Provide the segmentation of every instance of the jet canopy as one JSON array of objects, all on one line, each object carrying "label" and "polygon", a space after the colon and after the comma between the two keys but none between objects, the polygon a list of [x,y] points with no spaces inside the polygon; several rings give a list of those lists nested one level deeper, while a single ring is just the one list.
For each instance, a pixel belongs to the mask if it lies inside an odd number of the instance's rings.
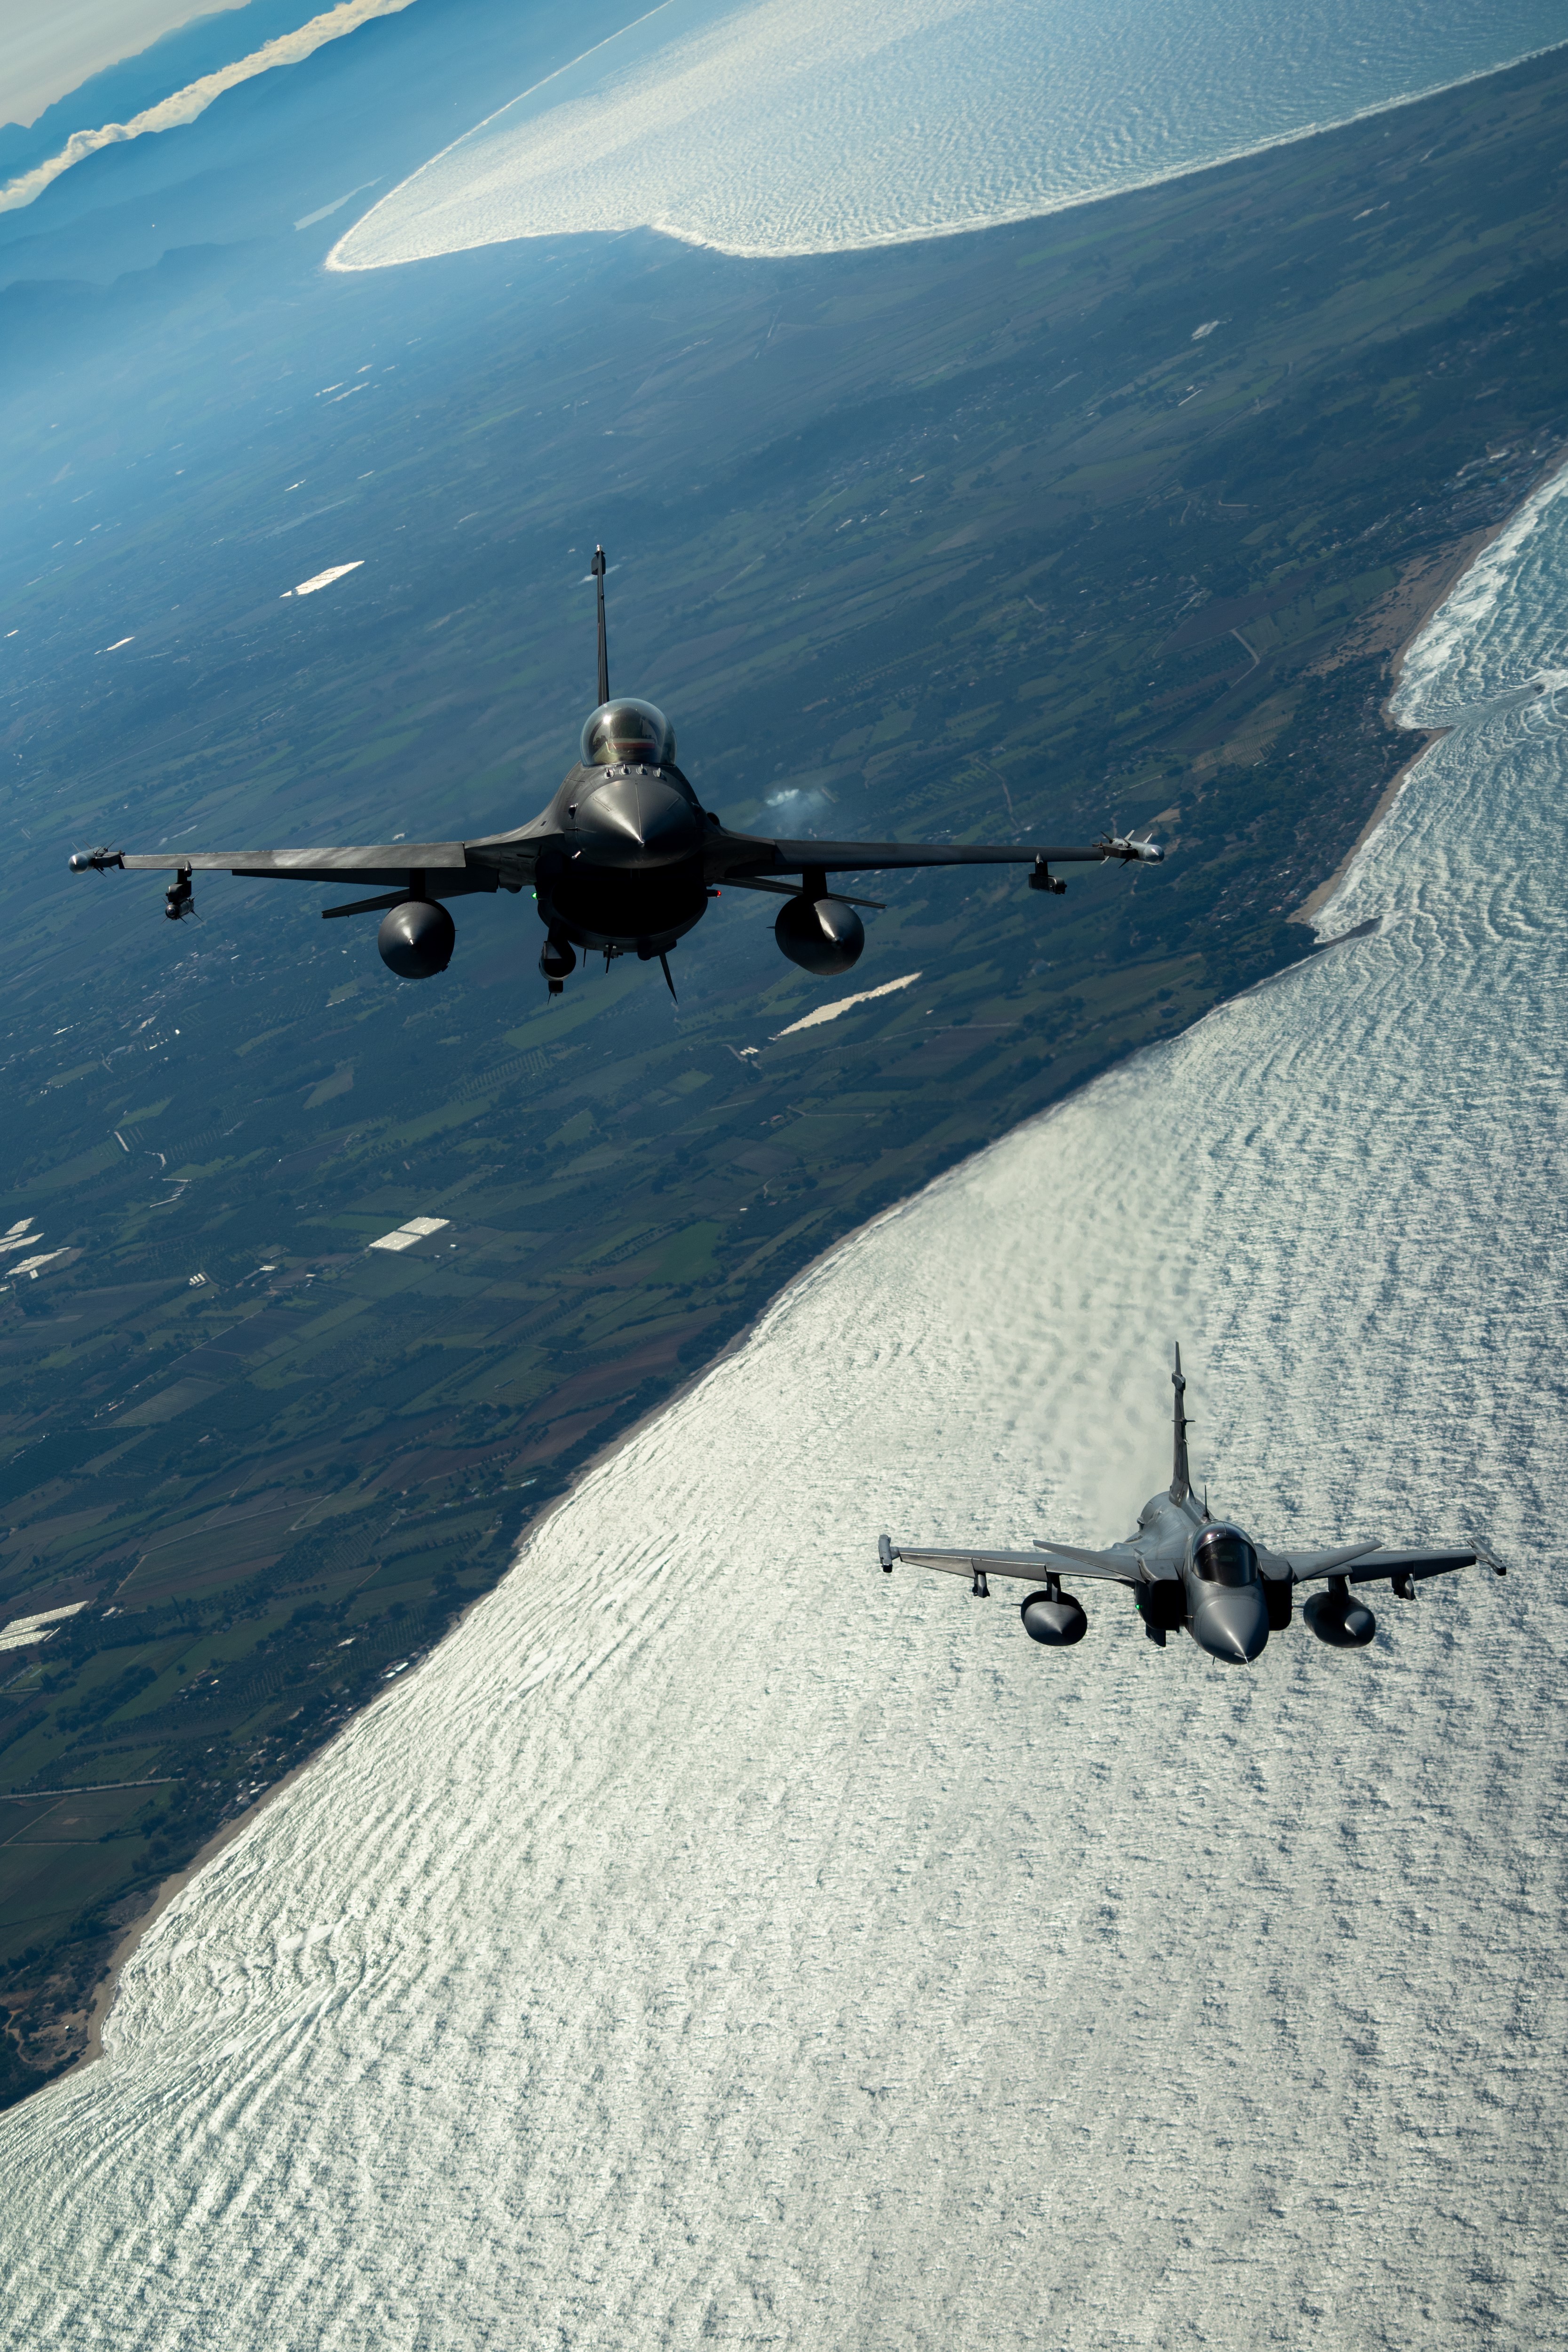
[{"label": "jet canopy", "polygon": [[1197,1577],[1205,1582],[1231,1587],[1242,1587],[1251,1583],[1259,1577],[1257,1556],[1251,1544],[1239,1528],[1218,1524],[1204,1530],[1195,1546],[1192,1563]]},{"label": "jet canopy", "polygon": [[649,702],[630,698],[618,698],[601,704],[590,716],[582,730],[580,755],[582,766],[632,766],[659,767],[674,761],[675,734],[664,714]]}]

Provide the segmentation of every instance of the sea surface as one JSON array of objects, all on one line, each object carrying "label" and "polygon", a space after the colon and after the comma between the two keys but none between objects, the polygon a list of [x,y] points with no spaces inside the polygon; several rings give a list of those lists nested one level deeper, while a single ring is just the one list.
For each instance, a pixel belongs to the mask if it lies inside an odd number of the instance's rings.
[{"label": "sea surface", "polygon": [[[1322,919],[1327,935],[1376,918],[1376,934],[1322,954],[1112,1074],[855,1237],[784,1295],[744,1345],[585,1481],[452,1640],[397,1684],[176,1900],[127,1968],[101,2062],[0,2118],[1,2343],[155,2347],[801,2347],[1542,2346],[1568,2342],[1564,1445],[1568,990],[1568,477],[1476,564],[1406,664],[1402,715],[1445,727]],[[877,1571],[874,1539],[1111,1538],[1167,1474],[1168,1348],[1182,1340],[1199,1479],[1266,1538],[1488,1537],[1512,1573],[1467,1572],[1385,1608],[1370,1651],[1331,1653],[1299,1622],[1246,1672],[1144,1640],[1125,1596],[1089,1588],[1090,1636],[1067,1655],[1035,1649],[1007,1597],[975,1601],[958,1580]]]},{"label": "sea surface", "polygon": [[336,247],[331,266],[353,268],[395,264],[519,236],[651,227],[733,253],[782,257],[907,240],[1028,217],[1188,171],[1398,103],[1568,39],[1568,0],[1491,0],[1484,10],[1441,0],[665,0],[466,132],[375,205]]}]

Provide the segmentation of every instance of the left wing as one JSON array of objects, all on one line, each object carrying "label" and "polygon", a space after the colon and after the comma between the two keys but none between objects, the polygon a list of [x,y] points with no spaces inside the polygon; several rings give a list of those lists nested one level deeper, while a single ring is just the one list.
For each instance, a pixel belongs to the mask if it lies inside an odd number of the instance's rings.
[{"label": "left wing", "polygon": [[894,1559],[972,1578],[982,1572],[1037,1582],[1044,1576],[1070,1574],[1135,1587],[1145,1580],[1135,1559],[1060,1545],[1041,1546],[1032,1551],[963,1550],[895,1547],[885,1534],[878,1540],[882,1567],[890,1570]]},{"label": "left wing", "polygon": [[1165,852],[1152,841],[1110,835],[1092,845],[1065,845],[1034,843],[1011,845],[842,842],[766,838],[726,832],[721,841],[707,844],[708,859],[736,877],[790,873],[873,871],[976,865],[1030,864],[1042,870],[1054,863],[1105,861],[1162,863]]},{"label": "left wing", "polygon": [[1262,1555],[1265,1570],[1277,1575],[1287,1570],[1294,1584],[1342,1576],[1350,1585],[1388,1580],[1397,1588],[1484,1561],[1500,1577],[1507,1571],[1483,1547],[1448,1549],[1387,1549],[1373,1542],[1329,1552]]}]

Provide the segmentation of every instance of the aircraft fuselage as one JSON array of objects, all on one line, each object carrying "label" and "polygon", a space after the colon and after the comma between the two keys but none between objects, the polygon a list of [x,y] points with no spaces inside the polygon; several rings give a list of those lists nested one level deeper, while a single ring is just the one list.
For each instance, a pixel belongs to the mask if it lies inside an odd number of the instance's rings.
[{"label": "aircraft fuselage", "polygon": [[[1140,1563],[1154,1583],[1139,1591],[1138,1603],[1151,1630],[1161,1633],[1184,1629],[1209,1654],[1228,1663],[1251,1663],[1264,1649],[1270,1628],[1270,1597],[1255,1545],[1235,1523],[1212,1521],[1190,1493],[1177,1501],[1163,1490],[1143,1506],[1135,1535],[1109,1549]],[[1290,1586],[1282,1586],[1288,1613]]]},{"label": "aircraft fuselage", "polygon": [[585,767],[580,762],[567,775],[549,805],[542,827],[559,838],[538,856],[534,877],[538,912],[548,930],[585,950],[653,956],[666,952],[700,920],[711,899],[702,851],[724,828],[702,808],[688,780],[674,764]]}]

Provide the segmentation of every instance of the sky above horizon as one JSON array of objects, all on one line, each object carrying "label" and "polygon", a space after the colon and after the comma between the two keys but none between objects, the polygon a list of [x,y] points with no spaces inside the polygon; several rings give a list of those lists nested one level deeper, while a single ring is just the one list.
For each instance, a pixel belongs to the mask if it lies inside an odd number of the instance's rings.
[{"label": "sky above horizon", "polygon": [[201,17],[225,13],[244,5],[244,0],[57,0],[46,12],[28,0],[0,0],[0,121],[28,125],[49,105],[93,74],[141,51],[162,37]]}]

